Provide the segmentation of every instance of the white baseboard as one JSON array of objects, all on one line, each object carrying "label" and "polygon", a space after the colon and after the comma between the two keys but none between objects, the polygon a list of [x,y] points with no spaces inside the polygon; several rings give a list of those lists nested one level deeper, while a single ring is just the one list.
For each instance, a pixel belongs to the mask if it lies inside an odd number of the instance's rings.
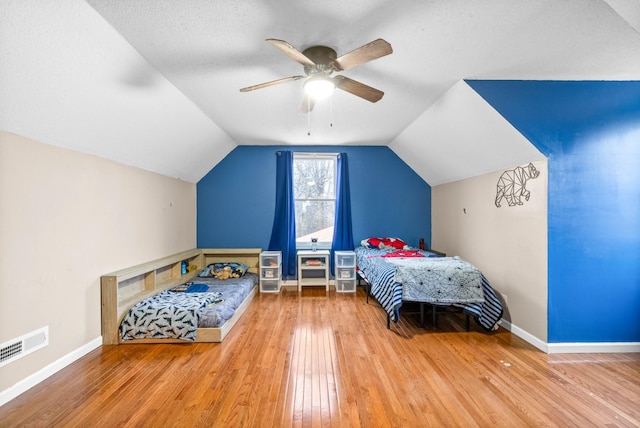
[{"label": "white baseboard", "polygon": [[552,354],[557,354],[562,353],[566,354],[577,353],[640,353],[640,342],[589,342],[587,343],[549,343],[547,353]]},{"label": "white baseboard", "polygon": [[511,332],[511,333],[516,335],[545,353],[548,353],[547,343],[534,336],[526,331],[511,323],[503,319],[500,321],[500,325]]},{"label": "white baseboard", "polygon": [[0,393],[0,406],[5,404],[62,369],[71,364],[85,355],[102,345],[102,337],[98,337],[88,343],[57,360],[35,373],[20,381],[11,387],[1,392]]},{"label": "white baseboard", "polygon": [[596,353],[636,353],[640,352],[640,342],[587,342],[565,343],[548,343],[541,340],[522,329],[512,324],[505,320],[501,320],[500,325],[511,332],[547,354]]}]

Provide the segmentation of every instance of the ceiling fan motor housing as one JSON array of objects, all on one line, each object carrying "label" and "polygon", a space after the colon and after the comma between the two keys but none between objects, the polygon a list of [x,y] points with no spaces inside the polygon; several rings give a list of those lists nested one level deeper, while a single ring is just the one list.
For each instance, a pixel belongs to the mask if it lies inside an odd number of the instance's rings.
[{"label": "ceiling fan motor housing", "polygon": [[336,61],[337,57],[337,53],[334,49],[324,46],[313,46],[304,50],[302,53],[316,65],[312,67],[304,66],[305,73],[310,76],[321,73],[328,75],[340,69]]}]

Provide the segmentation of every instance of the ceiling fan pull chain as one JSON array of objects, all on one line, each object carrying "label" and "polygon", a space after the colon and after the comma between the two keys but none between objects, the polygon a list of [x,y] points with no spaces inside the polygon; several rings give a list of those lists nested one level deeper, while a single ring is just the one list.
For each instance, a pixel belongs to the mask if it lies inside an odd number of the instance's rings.
[{"label": "ceiling fan pull chain", "polygon": [[[312,114],[310,110],[307,115],[308,127],[308,136],[312,135],[311,134],[311,116]],[[311,102],[311,97],[307,97],[307,102],[309,107]]]},{"label": "ceiling fan pull chain", "polygon": [[333,94],[331,94],[330,97],[330,126],[332,129],[333,125]]}]

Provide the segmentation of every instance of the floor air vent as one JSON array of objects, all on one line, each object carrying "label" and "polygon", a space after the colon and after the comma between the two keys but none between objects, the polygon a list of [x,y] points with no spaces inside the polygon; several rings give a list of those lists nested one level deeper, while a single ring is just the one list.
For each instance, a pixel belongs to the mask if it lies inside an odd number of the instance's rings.
[{"label": "floor air vent", "polygon": [[4,343],[0,345],[0,367],[1,367],[24,356],[48,345],[48,326],[31,332],[13,340]]}]

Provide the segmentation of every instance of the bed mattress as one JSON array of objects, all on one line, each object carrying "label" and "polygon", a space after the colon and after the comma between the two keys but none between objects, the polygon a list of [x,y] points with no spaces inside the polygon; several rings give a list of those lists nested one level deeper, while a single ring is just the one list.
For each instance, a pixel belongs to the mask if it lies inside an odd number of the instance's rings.
[{"label": "bed mattress", "polygon": [[207,305],[201,312],[198,324],[198,327],[205,328],[214,328],[221,327],[228,319],[232,317],[238,307],[250,293],[255,286],[259,283],[259,278],[257,274],[251,273],[246,273],[242,278],[230,278],[226,280],[220,280],[213,278],[196,278],[193,282],[207,284],[209,288],[207,292],[220,293],[220,297]]}]

